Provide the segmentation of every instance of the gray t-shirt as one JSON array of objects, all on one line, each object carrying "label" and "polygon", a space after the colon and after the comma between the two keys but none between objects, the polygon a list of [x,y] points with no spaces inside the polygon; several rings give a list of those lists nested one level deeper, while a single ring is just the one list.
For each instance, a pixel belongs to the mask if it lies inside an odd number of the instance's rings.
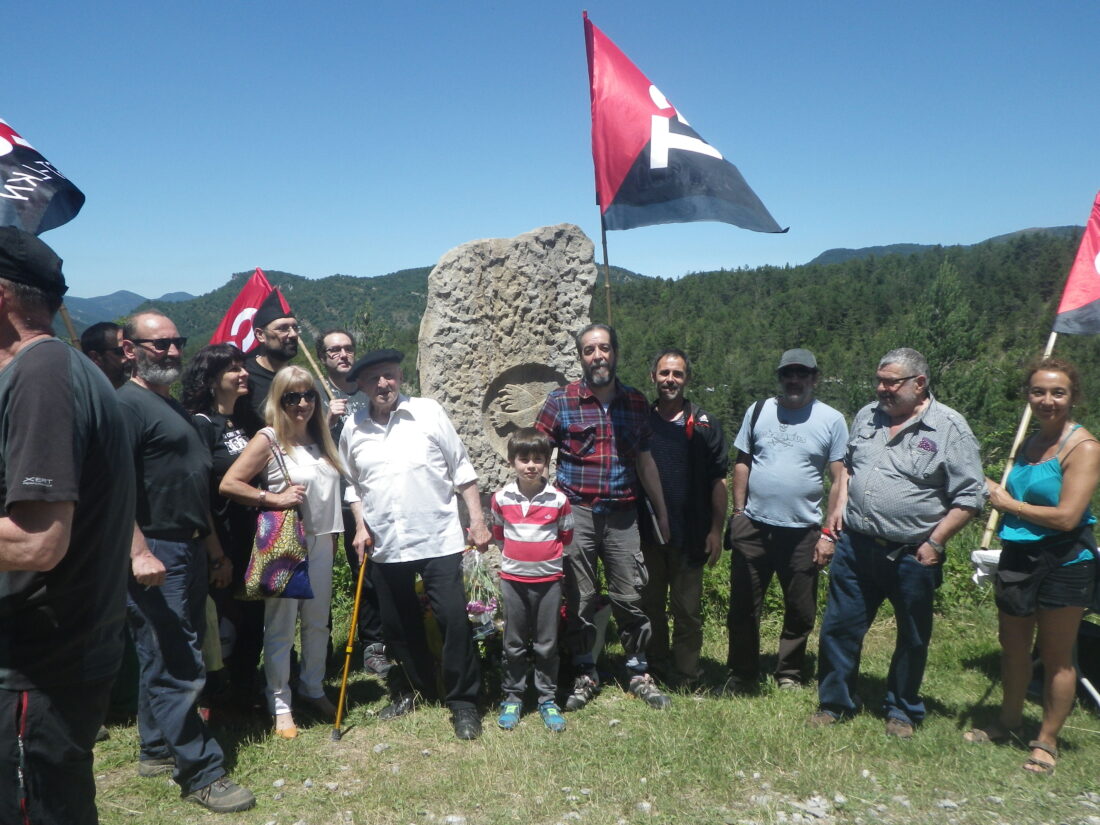
[{"label": "gray t-shirt", "polygon": [[[781,527],[804,527],[819,524],[821,520],[820,503],[823,493],[824,470],[830,462],[842,460],[845,455],[848,432],[843,415],[825,403],[815,400],[798,410],[781,407],[773,397],[760,402],[764,405],[753,429],[755,436],[745,513],[751,519]],[[741,453],[750,453],[749,431],[753,408],[749,406],[734,444]]]}]

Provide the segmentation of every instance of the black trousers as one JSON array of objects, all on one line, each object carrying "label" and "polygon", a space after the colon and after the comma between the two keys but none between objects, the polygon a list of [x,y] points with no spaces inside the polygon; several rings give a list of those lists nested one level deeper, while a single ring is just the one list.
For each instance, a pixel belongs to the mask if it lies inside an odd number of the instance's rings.
[{"label": "black trousers", "polygon": [[399,664],[390,670],[389,687],[393,697],[413,689],[429,702],[438,698],[433,657],[428,645],[422,608],[415,587],[415,577],[419,574],[442,637],[442,666],[443,700],[451,709],[475,707],[481,679],[479,659],[466,611],[466,600],[461,567],[462,553],[405,562],[371,563],[367,572],[373,576],[380,608],[384,635],[390,656]]},{"label": "black trousers", "polygon": [[37,825],[95,825],[98,821],[95,799],[96,790],[93,768],[93,750],[96,734],[106,715],[113,678],[91,683],[79,683],[62,688],[24,691],[0,690],[0,823],[33,823]]}]

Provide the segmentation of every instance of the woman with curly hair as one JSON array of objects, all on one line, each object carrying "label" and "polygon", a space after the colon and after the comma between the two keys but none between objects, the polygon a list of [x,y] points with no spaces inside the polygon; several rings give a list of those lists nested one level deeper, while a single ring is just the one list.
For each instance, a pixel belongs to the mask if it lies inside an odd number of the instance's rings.
[{"label": "woman with curly hair", "polygon": [[[220,493],[239,503],[270,509],[300,508],[308,546],[308,570],[313,599],[273,598],[265,599],[264,662],[269,708],[274,717],[276,734],[286,739],[297,737],[297,729],[292,713],[289,683],[291,653],[297,620],[301,619],[301,665],[297,697],[328,718],[335,716],[335,708],[322,689],[330,631],[328,627],[335,539],[343,530],[340,495],[341,479],[345,474],[326,423],[326,417],[310,374],[297,366],[287,366],[275,374],[265,405],[266,428],[261,429],[223,478]],[[256,475],[263,473],[267,488],[259,491],[250,482]]]},{"label": "woman with curly hair", "polygon": [[220,620],[228,621],[233,628],[231,654],[226,657],[233,705],[244,711],[251,709],[257,696],[256,676],[263,641],[263,608],[261,603],[233,598],[241,590],[250,555],[256,524],[256,509],[227,499],[218,493],[218,487],[225,473],[245,448],[260,425],[248,401],[248,375],[244,368],[245,354],[233,344],[223,343],[204,347],[198,351],[181,376],[183,405],[192,416],[193,423],[211,452],[213,460],[210,498],[212,521],[220,542],[232,565],[233,577],[230,587],[211,591]]}]

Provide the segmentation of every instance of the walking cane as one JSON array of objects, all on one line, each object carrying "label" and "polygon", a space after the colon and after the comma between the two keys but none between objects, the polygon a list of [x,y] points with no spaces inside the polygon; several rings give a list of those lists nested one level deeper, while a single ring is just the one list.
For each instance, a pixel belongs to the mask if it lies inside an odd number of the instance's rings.
[{"label": "walking cane", "polygon": [[360,607],[364,575],[369,562],[365,553],[358,574],[353,610],[346,648],[342,679],[333,730],[331,736],[332,741],[340,741],[342,737],[341,722],[344,711],[348,678]]}]

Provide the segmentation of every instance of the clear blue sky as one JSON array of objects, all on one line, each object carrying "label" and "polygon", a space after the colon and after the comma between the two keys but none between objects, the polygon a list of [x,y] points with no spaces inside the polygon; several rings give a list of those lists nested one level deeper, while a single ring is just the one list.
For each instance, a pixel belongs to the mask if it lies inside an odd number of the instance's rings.
[{"label": "clear blue sky", "polygon": [[[178,289],[200,294],[257,265],[317,278],[337,273],[368,276],[435,262],[448,249],[475,238],[508,237],[548,223],[574,222],[599,242],[589,138],[589,100],[580,5],[522,0],[383,3],[202,0],[175,3],[40,1],[13,5],[5,15],[4,60],[8,83],[0,114],[85,192],[88,202],[76,220],[43,236],[64,257],[72,294],[87,297],[128,289],[150,297]],[[1095,93],[1100,6],[1095,0],[924,2],[746,2],[710,0],[675,5],[651,0],[588,0],[589,15],[710,142],[735,164],[789,235],[763,235],[716,223],[658,226],[608,233],[611,263],[664,278],[709,269],[805,262],[827,248],[897,243],[970,243],[1020,228],[1084,223],[1100,181],[1100,114]]]}]

